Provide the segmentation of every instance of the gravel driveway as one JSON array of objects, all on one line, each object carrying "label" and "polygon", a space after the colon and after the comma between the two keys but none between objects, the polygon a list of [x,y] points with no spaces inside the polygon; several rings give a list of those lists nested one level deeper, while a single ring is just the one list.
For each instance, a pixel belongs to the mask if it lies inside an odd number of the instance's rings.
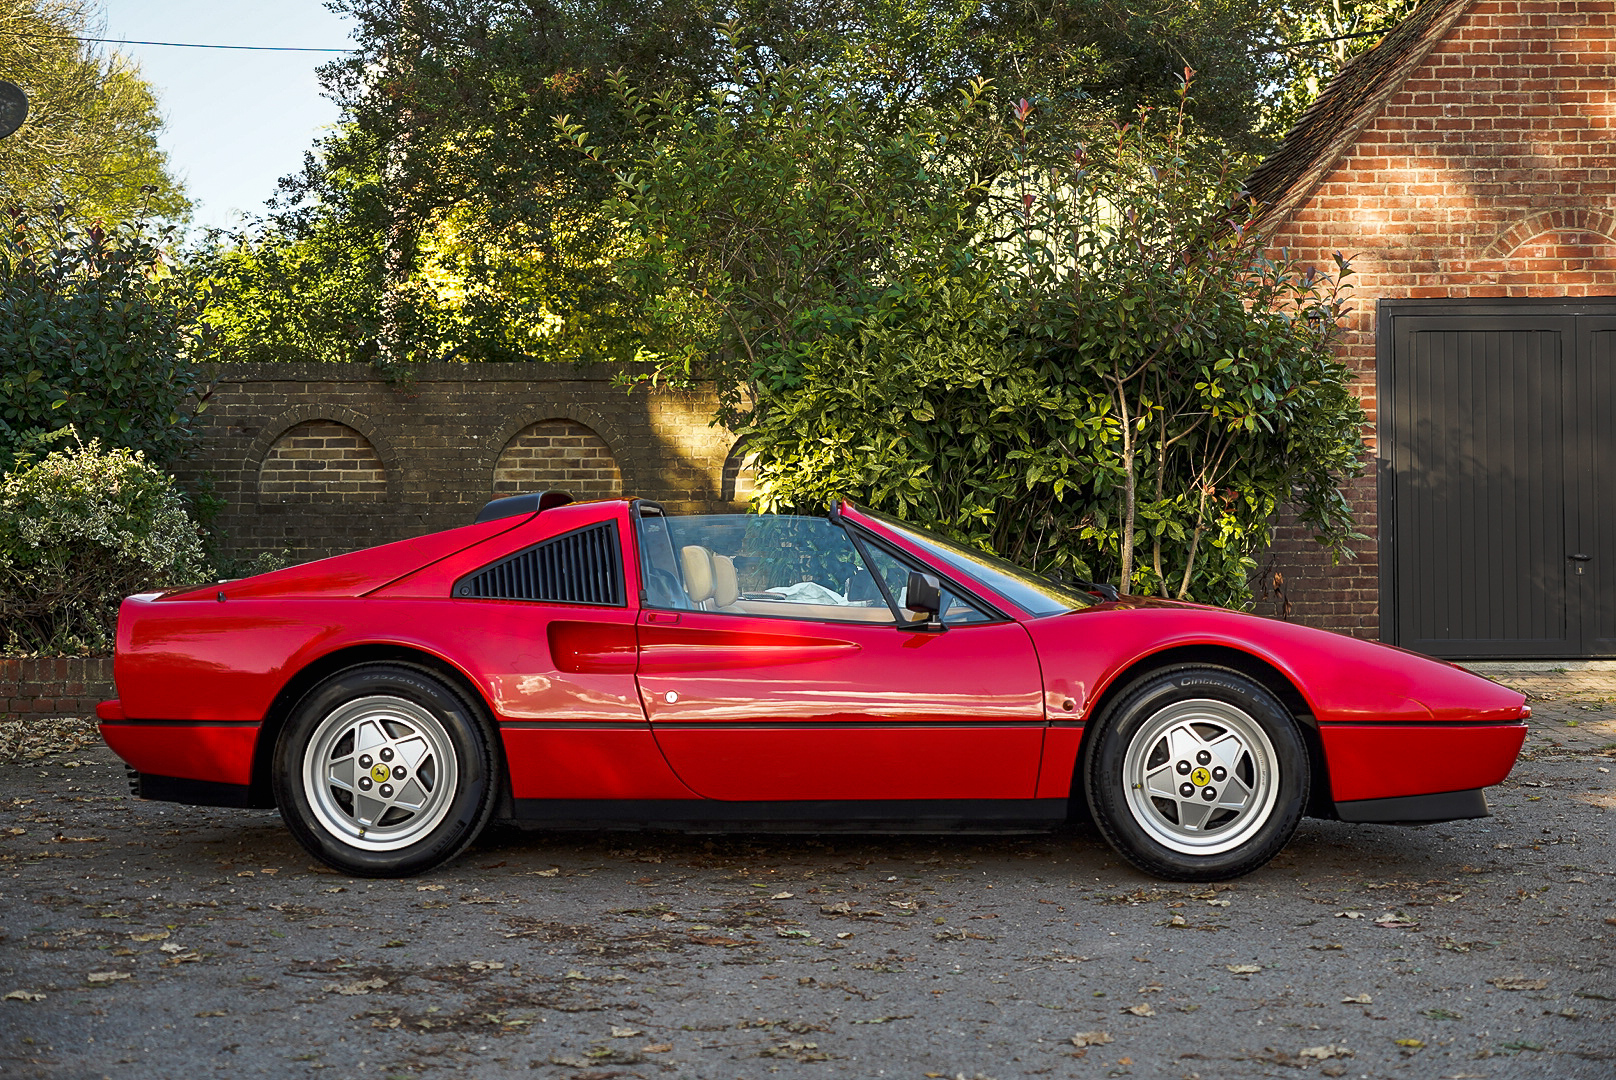
[{"label": "gravel driveway", "polygon": [[62,751],[0,769],[0,1077],[409,1076],[446,1072],[585,1080],[624,1077],[1145,1077],[1610,1077],[1616,1074],[1616,845],[1616,674],[1582,666],[1565,673],[1494,666],[1489,673],[1532,692],[1537,713],[1523,762],[1493,796],[1494,818],[1411,830],[1309,821],[1273,865],[1233,884],[1191,888],[1149,880],[1117,861],[1090,828],[1033,837],[721,837],[497,832],[447,869],[407,881],[358,881],[311,866],[271,812],[194,809],[128,799],[122,768],[104,747]]}]

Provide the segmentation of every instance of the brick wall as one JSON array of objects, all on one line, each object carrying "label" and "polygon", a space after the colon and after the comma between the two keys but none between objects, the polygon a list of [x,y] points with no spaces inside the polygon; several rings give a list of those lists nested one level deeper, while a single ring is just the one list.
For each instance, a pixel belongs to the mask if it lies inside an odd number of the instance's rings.
[{"label": "brick wall", "polygon": [[302,561],[468,523],[486,500],[516,491],[560,488],[581,499],[638,495],[687,511],[734,507],[734,436],[708,423],[717,404],[710,391],[617,386],[611,369],[551,364],[440,364],[415,365],[409,385],[392,387],[367,366],[312,364],[221,365],[206,369],[211,391],[200,453],[179,471],[183,481],[208,484],[227,505],[218,520],[226,554],[245,558],[264,551],[287,551]]},{"label": "brick wall", "polygon": [[111,658],[37,658],[0,656],[0,714],[27,719],[67,716],[80,717],[93,716],[97,702],[114,697]]},{"label": "brick wall", "polygon": [[[1370,443],[1375,446],[1375,301],[1394,298],[1575,297],[1616,294],[1616,0],[1477,0],[1397,91],[1308,199],[1280,225],[1273,244],[1327,270],[1335,250],[1353,257],[1355,306],[1341,349],[1371,418]],[[1294,524],[1282,528],[1264,575],[1265,587],[1280,573],[1284,596],[1295,619],[1371,637],[1378,635],[1375,479],[1372,471],[1350,491],[1368,542],[1358,545],[1356,560],[1334,567]]]}]

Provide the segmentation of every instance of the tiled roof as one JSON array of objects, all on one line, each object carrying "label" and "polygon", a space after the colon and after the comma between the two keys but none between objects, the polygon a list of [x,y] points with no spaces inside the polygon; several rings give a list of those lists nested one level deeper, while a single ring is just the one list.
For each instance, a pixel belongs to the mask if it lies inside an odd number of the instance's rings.
[{"label": "tiled roof", "polygon": [[1247,192],[1267,207],[1260,215],[1263,225],[1278,223],[1308,197],[1384,106],[1466,11],[1474,0],[1426,0],[1373,48],[1348,62],[1303,115],[1276,151],[1264,160],[1247,181]]}]

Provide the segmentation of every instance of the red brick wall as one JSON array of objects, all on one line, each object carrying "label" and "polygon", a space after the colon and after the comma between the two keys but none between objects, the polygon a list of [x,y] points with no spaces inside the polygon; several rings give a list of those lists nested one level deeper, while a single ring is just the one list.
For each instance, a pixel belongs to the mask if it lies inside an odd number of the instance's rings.
[{"label": "red brick wall", "polygon": [[112,676],[113,663],[111,657],[63,658],[0,657],[0,715],[29,719],[67,716],[78,717],[93,716],[97,702],[115,697]]},{"label": "red brick wall", "polygon": [[[1383,298],[1569,297],[1616,295],[1616,0],[1478,0],[1411,76],[1307,201],[1279,226],[1273,245],[1328,270],[1334,250],[1353,257],[1355,310],[1347,325],[1341,355],[1359,376],[1358,388],[1373,424],[1375,417],[1375,303]],[[1358,559],[1335,568],[1295,526],[1282,526],[1263,577],[1265,586],[1280,572],[1294,619],[1373,638],[1378,632],[1375,484],[1371,473],[1350,492],[1369,542],[1358,545]]]}]

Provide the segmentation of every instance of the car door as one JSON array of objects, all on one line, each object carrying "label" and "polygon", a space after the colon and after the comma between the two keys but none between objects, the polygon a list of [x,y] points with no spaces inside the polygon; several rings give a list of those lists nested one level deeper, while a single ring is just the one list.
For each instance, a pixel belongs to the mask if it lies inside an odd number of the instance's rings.
[{"label": "car door", "polygon": [[658,744],[681,781],[706,798],[745,801],[1025,799],[1034,795],[1044,727],[1039,668],[1029,636],[1020,624],[953,600],[955,615],[972,611],[938,632],[899,626],[862,554],[841,528],[821,518],[727,515],[640,519],[640,537],[648,589],[639,624],[638,687]]}]

